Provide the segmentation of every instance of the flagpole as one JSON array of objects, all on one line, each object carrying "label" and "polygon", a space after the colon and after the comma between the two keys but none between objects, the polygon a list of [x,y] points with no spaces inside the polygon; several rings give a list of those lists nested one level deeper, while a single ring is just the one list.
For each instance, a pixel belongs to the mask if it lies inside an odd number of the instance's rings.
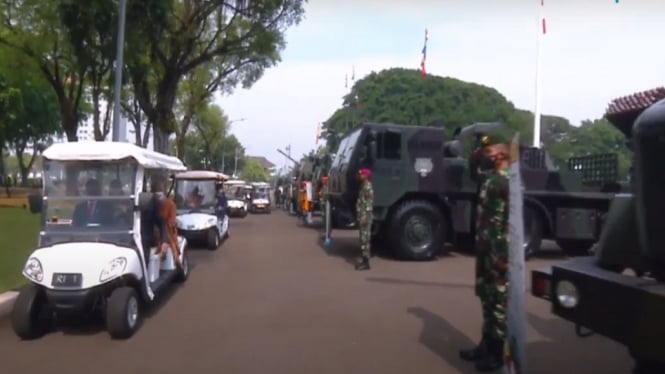
[{"label": "flagpole", "polygon": [[544,12],[544,0],[541,0],[539,25],[543,29],[538,32],[538,42],[537,49],[538,47],[536,74],[536,86],[535,103],[534,120],[533,143],[533,147],[540,148],[541,140],[541,122],[542,88],[543,59],[544,57],[544,38],[546,31],[546,26]]}]

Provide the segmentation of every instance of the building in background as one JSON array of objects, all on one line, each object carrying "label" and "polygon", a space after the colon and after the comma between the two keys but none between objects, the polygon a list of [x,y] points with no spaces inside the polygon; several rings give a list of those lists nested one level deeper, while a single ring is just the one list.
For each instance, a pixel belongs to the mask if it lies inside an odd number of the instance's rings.
[{"label": "building in background", "polygon": [[264,157],[262,156],[247,156],[247,159],[249,159],[253,160],[257,162],[272,176],[276,173],[276,165],[271,162]]}]

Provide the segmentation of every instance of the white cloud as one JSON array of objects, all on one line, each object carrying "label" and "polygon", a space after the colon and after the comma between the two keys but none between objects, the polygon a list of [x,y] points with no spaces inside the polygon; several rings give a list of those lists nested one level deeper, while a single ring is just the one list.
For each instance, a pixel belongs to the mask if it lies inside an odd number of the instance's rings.
[{"label": "white cloud", "polygon": [[[289,44],[280,65],[270,70],[249,90],[241,90],[218,101],[231,118],[246,118],[244,122],[236,124],[233,130],[251,154],[261,154],[281,165],[283,158],[274,149],[291,144],[294,156],[299,156],[313,148],[317,124],[327,119],[341,105],[341,97],[349,91],[344,88],[344,75],[350,73],[352,64],[356,66],[356,78],[389,67],[418,68],[424,27],[429,26],[428,61],[429,73],[480,83],[496,88],[518,107],[531,110],[534,106],[539,1],[535,0],[532,5],[519,7],[516,2],[502,2],[490,5],[485,1],[469,1],[464,3],[421,1],[412,6],[391,5],[375,0],[364,2],[365,6],[354,6],[349,0],[334,3],[320,1],[308,8],[307,20],[288,34]],[[645,0],[627,0],[617,4],[612,0],[589,0],[583,4],[572,0],[548,1],[545,8],[548,28],[544,46],[543,81],[543,113],[565,116],[575,123],[587,118],[598,118],[612,98],[661,85],[665,79],[665,52],[660,46],[661,25],[665,24],[665,3]],[[348,51],[362,51],[363,44],[374,52],[349,55]]]}]

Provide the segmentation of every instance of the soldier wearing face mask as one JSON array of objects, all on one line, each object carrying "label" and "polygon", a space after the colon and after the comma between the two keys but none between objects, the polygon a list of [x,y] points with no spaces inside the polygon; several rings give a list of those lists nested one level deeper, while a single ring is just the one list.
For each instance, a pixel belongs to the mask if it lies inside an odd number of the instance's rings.
[{"label": "soldier wearing face mask", "polygon": [[476,294],[481,301],[483,321],[481,342],[476,347],[460,351],[460,357],[465,360],[475,362],[476,369],[481,372],[495,371],[503,366],[503,350],[506,331],[506,316],[508,277],[509,233],[508,219],[509,209],[509,174],[510,156],[508,143],[511,139],[497,135],[483,137],[480,148],[475,151],[471,158],[470,170],[481,185],[479,193],[475,243],[476,251]]}]

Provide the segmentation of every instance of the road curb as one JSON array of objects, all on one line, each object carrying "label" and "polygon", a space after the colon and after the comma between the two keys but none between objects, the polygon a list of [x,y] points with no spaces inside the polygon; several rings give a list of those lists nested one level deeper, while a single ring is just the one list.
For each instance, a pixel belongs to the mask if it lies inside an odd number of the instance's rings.
[{"label": "road curb", "polygon": [[18,295],[18,292],[12,291],[8,291],[0,294],[0,320],[10,315],[15,301]]}]

